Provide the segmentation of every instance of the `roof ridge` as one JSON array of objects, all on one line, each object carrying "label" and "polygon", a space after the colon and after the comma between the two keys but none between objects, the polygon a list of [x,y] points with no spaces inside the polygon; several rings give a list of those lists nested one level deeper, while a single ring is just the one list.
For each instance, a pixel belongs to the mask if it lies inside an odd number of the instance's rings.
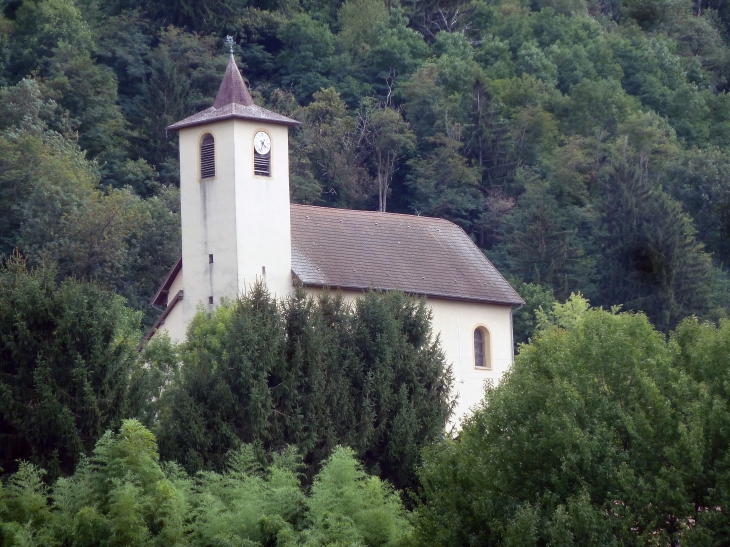
[{"label": "roof ridge", "polygon": [[405,213],[386,212],[343,208],[331,207],[315,205],[310,205],[291,203],[291,206],[306,208],[320,209],[324,210],[333,211],[351,212],[359,214],[380,215],[396,216],[401,217],[406,217],[414,219],[430,220],[431,221],[436,220],[451,224],[458,227],[455,223],[441,217],[435,217]]}]

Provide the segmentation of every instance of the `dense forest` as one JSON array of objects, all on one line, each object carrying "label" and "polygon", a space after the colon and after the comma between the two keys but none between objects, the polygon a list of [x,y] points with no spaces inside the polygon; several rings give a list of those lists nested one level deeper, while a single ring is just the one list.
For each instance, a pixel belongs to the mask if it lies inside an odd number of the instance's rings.
[{"label": "dense forest", "polygon": [[594,308],[577,294],[537,313],[534,333],[498,386],[486,386],[484,403],[465,420],[457,440],[443,434],[451,378],[430,332],[424,303],[397,294],[368,293],[352,309],[335,296],[289,298],[282,309],[261,290],[196,318],[185,343],[175,348],[160,338],[138,358],[133,310],[124,308],[122,298],[91,283],[68,278],[57,287],[54,269],[29,270],[17,257],[0,270],[0,362],[17,366],[0,377],[0,456],[7,475],[0,482],[0,547],[433,547],[548,547],[725,546],[730,540],[730,388],[730,320],[717,325],[688,317],[667,336],[653,327],[644,314]]},{"label": "dense forest", "polygon": [[[62,0],[5,0],[0,6],[0,536],[0,546],[183,546],[304,547],[729,545],[730,539],[730,119],[730,4],[725,0]],[[181,251],[177,135],[165,127],[212,104],[227,62],[231,35],[234,54],[257,103],[303,122],[290,133],[291,198],[299,203],[439,216],[461,225],[528,302],[514,317],[518,356],[498,386],[486,385],[484,403],[463,421],[458,440],[446,432],[455,382],[424,302],[399,293],[368,292],[348,306],[337,293],[308,298],[301,290],[278,302],[260,286],[215,310],[197,314],[180,346],[163,337],[137,351],[143,333],[161,312],[147,303]]]},{"label": "dense forest", "polygon": [[[0,18],[0,252],[8,256],[17,247],[33,264],[56,263],[61,276],[91,279],[125,297],[149,326],[159,312],[146,304],[180,251],[177,136],[165,126],[211,105],[227,61],[226,34],[235,39],[234,53],[258,103],[304,122],[291,133],[291,189],[294,202],[440,216],[461,225],[528,299],[527,314],[539,303],[581,292],[595,304],[643,311],[665,333],[688,315],[717,320],[730,310],[730,5],[720,0],[346,0],[200,0],[114,0],[6,0]],[[531,319],[517,317],[518,339],[526,340]]]}]

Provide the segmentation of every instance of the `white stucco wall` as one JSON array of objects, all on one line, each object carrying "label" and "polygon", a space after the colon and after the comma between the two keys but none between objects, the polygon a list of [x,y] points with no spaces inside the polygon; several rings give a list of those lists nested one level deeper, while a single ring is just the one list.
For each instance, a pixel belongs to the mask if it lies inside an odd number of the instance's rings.
[{"label": "white stucco wall", "polygon": [[[433,314],[432,324],[434,333],[440,333],[440,341],[448,361],[452,364],[454,376],[454,388],[458,398],[452,423],[458,425],[461,419],[483,398],[485,381],[490,380],[496,385],[502,376],[512,365],[513,355],[511,308],[507,306],[445,300],[432,298],[427,300]],[[489,331],[491,342],[491,371],[475,367],[474,344],[474,330],[478,327],[483,327]]]},{"label": "white stucco wall", "polygon": [[[236,197],[238,256],[238,291],[245,291],[258,280],[263,278],[270,293],[282,298],[292,291],[291,270],[291,243],[288,144],[288,126],[236,121],[235,130]],[[253,175],[253,137],[257,131],[264,131],[271,137],[271,177]]]},{"label": "white stucco wall", "polygon": [[[186,336],[186,329],[187,323],[185,320],[183,312],[184,300],[176,303],[171,311],[165,318],[163,323],[158,328],[158,333],[166,333],[173,342],[179,343],[184,341]],[[169,290],[168,297],[168,303],[172,303],[179,291],[183,289],[183,273],[181,269],[172,283]]]},{"label": "white stucco wall", "polygon": [[[288,160],[288,127],[238,119],[232,119],[183,129],[179,131],[182,238],[182,254],[185,273],[183,312],[186,322],[191,320],[200,304],[211,310],[223,297],[232,299],[259,279],[264,279],[270,291],[278,296],[285,296],[291,289],[291,249]],[[253,172],[253,135],[261,129],[271,136],[271,177],[256,176]],[[207,132],[215,138],[215,178],[200,179],[200,143]],[[213,297],[213,306],[209,304],[209,297]],[[212,253],[213,263],[208,260]]]},{"label": "white stucco wall", "polygon": [[[448,363],[452,366],[454,381],[454,394],[457,398],[457,405],[448,427],[455,426],[457,430],[462,419],[483,399],[485,382],[489,380],[496,385],[507,370],[511,367],[513,360],[513,346],[511,308],[507,306],[429,298],[426,305],[432,310],[432,326],[434,336],[438,335]],[[487,370],[475,367],[473,333],[478,326],[489,330],[491,341],[491,369]],[[364,293],[352,291],[342,291],[343,297],[350,303]],[[311,294],[321,293],[320,289],[307,288],[307,292]]]}]

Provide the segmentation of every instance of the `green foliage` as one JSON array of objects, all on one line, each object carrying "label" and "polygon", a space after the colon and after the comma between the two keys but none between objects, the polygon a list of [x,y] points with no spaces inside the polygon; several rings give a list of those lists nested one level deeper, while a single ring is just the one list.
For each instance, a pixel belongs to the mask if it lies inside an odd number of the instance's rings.
[{"label": "green foliage", "polygon": [[689,318],[676,329],[669,342],[641,315],[590,309],[584,299],[575,297],[541,315],[541,327],[528,346],[523,346],[513,368],[498,387],[488,387],[484,404],[465,425],[458,441],[446,441],[427,449],[419,475],[423,485],[418,532],[424,545],[634,545],[655,542],[694,545],[722,544],[728,538],[727,520],[720,515],[727,484],[727,438],[719,434],[729,416],[725,388],[728,360],[729,324],[725,321],[718,327]]},{"label": "green foliage", "polygon": [[386,212],[388,196],[391,192],[391,183],[401,161],[415,146],[415,135],[411,130],[408,123],[402,117],[401,113],[387,104],[380,103],[367,99],[364,103],[360,114],[361,126],[361,137],[366,144],[372,164],[378,189],[378,211]]},{"label": "green foliage", "polygon": [[347,106],[333,87],[316,92],[311,103],[291,114],[305,123],[303,129],[294,135],[291,144],[291,171],[292,199],[302,203],[317,203],[325,200],[322,196],[323,191],[331,198],[326,201],[332,204],[351,208],[364,205],[369,196],[373,184],[364,164],[364,152],[359,144],[361,129],[356,119],[347,115]]},{"label": "green foliage", "polygon": [[92,456],[80,463],[72,477],[58,479],[50,490],[41,479],[44,471],[24,462],[0,489],[0,539],[3,545],[154,546],[205,546],[216,545],[304,547],[323,545],[360,545],[370,547],[395,547],[407,544],[413,531],[400,499],[388,484],[363,472],[350,449],[337,447],[316,476],[309,497],[301,490],[298,476],[285,458],[275,458],[262,467],[256,464],[253,448],[247,444],[230,454],[226,470],[221,473],[207,472],[190,477],[176,464],[160,464],[155,436],[137,421],[125,420],[116,434],[109,430],[97,443]]},{"label": "green foliage", "polygon": [[313,523],[307,539],[307,543],[325,545],[337,542],[356,544],[391,546],[399,545],[411,534],[411,526],[405,516],[399,496],[377,477],[369,476],[361,470],[352,450],[338,447],[325,463],[323,469],[315,478],[308,501],[309,517]]},{"label": "green foliage", "polygon": [[463,145],[458,139],[458,135],[448,136],[441,133],[429,139],[435,146],[435,150],[423,159],[415,159],[411,161],[412,172],[409,182],[414,190],[414,209],[420,214],[450,219],[469,232],[472,228],[472,224],[481,212],[482,197],[478,188],[480,176],[480,168],[470,165],[459,152]]},{"label": "green foliage", "polygon": [[511,280],[511,284],[522,297],[526,304],[518,309],[513,311],[513,331],[514,343],[518,348],[520,344],[528,343],[536,331],[538,324],[538,312],[550,312],[555,304],[557,303],[552,291],[534,283],[528,283]]},{"label": "green foliage", "polygon": [[160,406],[159,436],[162,453],[193,471],[204,468],[223,469],[227,452],[242,443],[259,443],[267,453],[290,443],[303,453],[310,477],[338,444],[350,445],[369,471],[374,471],[399,487],[413,485],[413,471],[421,448],[441,434],[452,407],[449,398],[451,375],[437,341],[432,339],[428,312],[423,303],[396,293],[368,293],[349,306],[339,297],[325,293],[316,298],[308,297],[300,290],[279,307],[259,285],[247,295],[210,313],[199,313],[189,327],[187,342],[179,348],[182,364],[179,374],[163,392]]},{"label": "green foliage", "polygon": [[[18,150],[3,142],[5,183],[0,244],[6,253],[16,246],[59,262],[61,274],[88,275],[116,288],[152,322],[146,303],[179,250],[179,234],[167,212],[178,213],[167,188],[179,182],[176,138],[167,125],[210,106],[226,63],[224,35],[234,35],[234,51],[259,103],[304,122],[291,132],[291,198],[302,203],[437,215],[456,222],[513,278],[550,288],[559,299],[577,290],[599,303],[645,312],[665,331],[690,313],[706,318],[726,317],[728,304],[721,288],[727,284],[730,228],[727,217],[730,132],[728,9],[722,0],[510,0],[426,2],[367,0],[168,1],[14,0],[6,4],[0,24],[0,139],[18,140]],[[57,247],[70,241],[68,258],[34,235],[30,247],[15,235],[34,180],[55,177],[43,172],[44,155],[24,151],[26,133],[41,139],[52,155],[65,156],[75,144],[90,159],[91,185],[131,190],[138,198],[164,201],[145,204],[127,194],[96,195],[88,207],[101,221],[95,224],[77,213],[87,206],[76,190],[68,192],[70,205],[58,206],[58,193],[49,191]],[[645,197],[632,205],[633,221],[617,214],[616,168],[625,163],[638,169],[648,194],[628,184],[626,191]],[[667,221],[650,234],[613,241],[610,225],[652,226],[656,217]],[[637,247],[662,257],[642,265],[626,257]],[[101,256],[91,265],[78,251],[89,242]],[[85,241],[88,230],[101,230],[109,245]],[[79,179],[65,167],[55,179]],[[103,221],[124,210],[109,229]],[[49,132],[63,134],[63,148]]]},{"label": "green foliage", "polygon": [[[99,180],[95,165],[85,160],[83,152],[66,139],[45,129],[42,113],[53,109],[53,105],[32,94],[28,115],[12,123],[18,123],[0,135],[0,190],[2,219],[0,223],[0,252],[8,256],[15,248],[27,254],[32,264],[56,263],[61,277],[72,276],[93,280],[126,296],[132,305],[145,310],[149,325],[155,320],[146,305],[164,274],[180,253],[179,191],[171,188],[158,188],[155,196],[142,200],[128,188],[101,190],[95,187]],[[19,94],[36,92],[37,88],[31,80],[18,84]],[[7,95],[9,108],[15,104],[16,95],[12,92]]]},{"label": "green foliage", "polygon": [[169,184],[178,184],[179,177],[177,140],[173,134],[167,132],[167,126],[211,105],[225,68],[225,57],[216,54],[214,39],[186,33],[174,27],[168,27],[160,30],[157,38],[159,45],[145,54],[143,72],[134,79],[141,79],[139,96],[129,98],[136,103],[136,115],[133,119],[140,133],[140,138],[136,143],[139,155],[152,165],[156,166],[163,181]]},{"label": "green foliage", "polygon": [[504,222],[506,250],[510,264],[509,268],[525,281],[552,288],[559,299],[565,299],[570,292],[579,288],[590,291],[595,263],[586,251],[587,244],[579,232],[580,225],[588,219],[586,209],[577,206],[561,207],[555,193],[546,181],[534,178],[525,183],[525,190]]},{"label": "green foliage", "polygon": [[53,267],[31,270],[17,254],[5,261],[0,268],[0,423],[0,462],[5,472],[13,472],[19,459],[48,467],[52,476],[71,472],[79,457],[90,451],[105,429],[118,423],[130,410],[127,404],[128,375],[136,356],[138,316],[123,305],[123,299],[94,285],[69,278],[58,284],[56,271]]},{"label": "green foliage", "polygon": [[694,313],[706,313],[711,305],[711,259],[695,239],[695,229],[690,218],[681,210],[681,206],[650,182],[641,165],[635,164],[623,154],[617,153],[611,169],[606,174],[604,198],[601,203],[601,240],[605,258],[602,269],[603,284],[608,288],[602,295],[602,303],[622,303],[631,309],[643,309],[655,325],[665,330],[676,325],[680,319]]},{"label": "green foliage", "polygon": [[293,86],[297,98],[301,100],[307,98],[317,91],[331,86],[332,82],[329,77],[334,49],[334,38],[328,26],[305,13],[294,16],[281,27],[278,36],[283,45],[282,51],[277,58],[277,63],[286,76],[281,83],[285,88]]}]

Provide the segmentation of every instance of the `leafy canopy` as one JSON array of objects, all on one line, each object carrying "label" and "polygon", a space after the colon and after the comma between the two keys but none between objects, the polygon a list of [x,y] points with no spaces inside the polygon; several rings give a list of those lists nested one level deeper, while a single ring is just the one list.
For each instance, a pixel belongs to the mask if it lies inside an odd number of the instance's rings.
[{"label": "leafy canopy", "polygon": [[[241,442],[254,443],[267,453],[286,445],[295,446],[303,453],[309,478],[337,445],[350,446],[369,472],[376,472],[398,487],[413,486],[415,479],[413,472],[422,448],[441,435],[451,411],[451,373],[437,340],[432,337],[429,312],[423,301],[412,299],[398,292],[385,293],[369,292],[348,305],[341,296],[325,293],[312,297],[300,290],[279,305],[259,284],[245,295],[210,312],[200,312],[189,325],[187,341],[178,348],[181,365],[177,374],[160,376],[170,380],[159,402],[159,420],[156,426],[163,456],[181,463],[191,472],[203,469],[223,470],[226,454]],[[149,360],[163,358],[166,352],[159,352]],[[160,370],[152,360],[149,371]]]},{"label": "leafy canopy", "polygon": [[730,420],[727,392],[729,323],[725,321],[718,327],[689,318],[674,331],[668,342],[642,315],[589,308],[586,300],[577,296],[541,315],[542,327],[529,345],[523,346],[513,368],[498,387],[487,389],[483,405],[467,422],[458,441],[445,441],[427,449],[419,473],[423,489],[417,530],[424,545],[632,545],[656,542],[687,545],[724,544],[730,531],[722,509],[728,504],[728,439],[719,432]]}]

